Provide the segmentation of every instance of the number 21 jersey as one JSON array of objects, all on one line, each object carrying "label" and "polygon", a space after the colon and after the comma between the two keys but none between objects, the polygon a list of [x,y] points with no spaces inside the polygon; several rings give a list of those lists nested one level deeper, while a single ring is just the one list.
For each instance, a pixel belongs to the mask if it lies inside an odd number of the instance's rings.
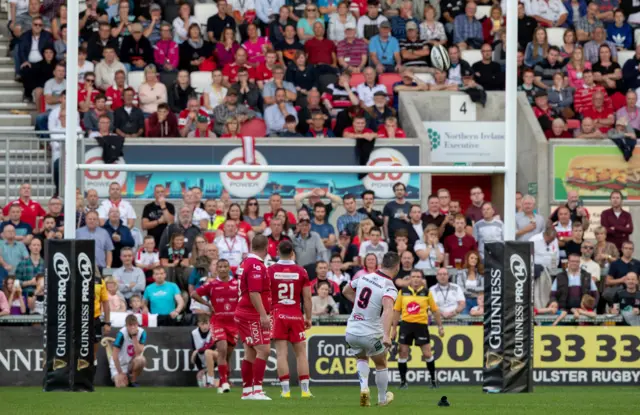
[{"label": "number 21 jersey", "polygon": [[383,337],[383,326],[381,317],[383,309],[382,301],[384,297],[389,297],[394,303],[398,295],[397,290],[392,280],[380,271],[376,271],[349,282],[350,286],[356,291],[353,310],[348,320],[346,332],[352,335],[359,336],[374,336],[378,338]]}]

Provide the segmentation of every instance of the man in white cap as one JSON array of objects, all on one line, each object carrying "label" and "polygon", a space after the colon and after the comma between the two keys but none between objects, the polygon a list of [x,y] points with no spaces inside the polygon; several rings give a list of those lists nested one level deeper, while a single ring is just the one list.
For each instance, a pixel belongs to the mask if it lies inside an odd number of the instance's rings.
[{"label": "man in white cap", "polygon": [[347,23],[345,26],[345,39],[337,43],[337,54],[339,67],[345,70],[349,70],[353,73],[358,73],[362,71],[367,64],[368,58],[368,45],[364,40],[356,37],[356,25],[353,23]]}]

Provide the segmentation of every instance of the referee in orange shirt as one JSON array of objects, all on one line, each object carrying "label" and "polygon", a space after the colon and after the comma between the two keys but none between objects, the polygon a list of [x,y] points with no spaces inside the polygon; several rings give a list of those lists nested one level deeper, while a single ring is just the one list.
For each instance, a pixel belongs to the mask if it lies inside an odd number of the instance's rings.
[{"label": "referee in orange shirt", "polygon": [[394,308],[394,316],[391,335],[392,340],[396,337],[398,325],[401,317],[399,341],[398,366],[401,378],[400,389],[408,389],[406,378],[407,370],[407,362],[409,354],[409,347],[414,344],[420,347],[423,353],[430,376],[432,388],[437,388],[437,383],[435,375],[435,360],[431,351],[430,338],[428,327],[428,311],[432,313],[438,326],[439,336],[444,338],[444,330],[439,309],[432,295],[426,286],[424,276],[421,270],[413,269],[410,273],[410,284],[399,292]]}]

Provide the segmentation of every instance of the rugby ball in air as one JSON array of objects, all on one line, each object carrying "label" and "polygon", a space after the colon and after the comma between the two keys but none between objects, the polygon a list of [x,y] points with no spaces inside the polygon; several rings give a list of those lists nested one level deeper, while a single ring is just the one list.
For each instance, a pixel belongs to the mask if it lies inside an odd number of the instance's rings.
[{"label": "rugby ball in air", "polygon": [[446,47],[439,45],[435,45],[431,50],[430,56],[431,60],[432,66],[439,70],[446,71],[450,68],[450,59]]}]

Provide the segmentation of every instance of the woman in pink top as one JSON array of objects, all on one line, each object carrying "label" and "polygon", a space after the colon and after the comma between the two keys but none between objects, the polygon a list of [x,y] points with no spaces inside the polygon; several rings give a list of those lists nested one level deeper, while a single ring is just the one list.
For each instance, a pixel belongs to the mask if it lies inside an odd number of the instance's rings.
[{"label": "woman in pink top", "polygon": [[166,22],[161,25],[161,39],[153,46],[154,52],[154,60],[157,67],[168,72],[175,71],[178,66],[179,60],[179,49],[177,44],[172,39],[172,26]]},{"label": "woman in pink top", "polygon": [[568,64],[565,68],[566,74],[568,81],[569,86],[578,89],[584,86],[583,76],[583,72],[588,69],[591,69],[591,63],[585,60],[582,47],[576,47],[573,52],[570,59]]},{"label": "woman in pink top", "polygon": [[240,48],[239,44],[235,40],[235,31],[231,28],[225,28],[222,33],[220,41],[216,43],[215,51],[215,55],[219,68],[224,68],[228,64],[233,63],[235,59],[235,53]]},{"label": "woman in pink top", "polygon": [[167,90],[165,85],[158,81],[158,77],[155,65],[151,64],[144,69],[145,82],[141,85],[140,85],[138,94],[139,96],[140,109],[146,114],[154,114],[157,110],[158,104],[165,103],[167,102]]},{"label": "woman in pink top", "polygon": [[254,23],[248,24],[247,30],[248,40],[241,45],[247,52],[248,57],[247,62],[250,66],[256,67],[260,64],[264,63],[266,51],[271,45],[267,37],[258,37],[258,31],[257,27]]}]

